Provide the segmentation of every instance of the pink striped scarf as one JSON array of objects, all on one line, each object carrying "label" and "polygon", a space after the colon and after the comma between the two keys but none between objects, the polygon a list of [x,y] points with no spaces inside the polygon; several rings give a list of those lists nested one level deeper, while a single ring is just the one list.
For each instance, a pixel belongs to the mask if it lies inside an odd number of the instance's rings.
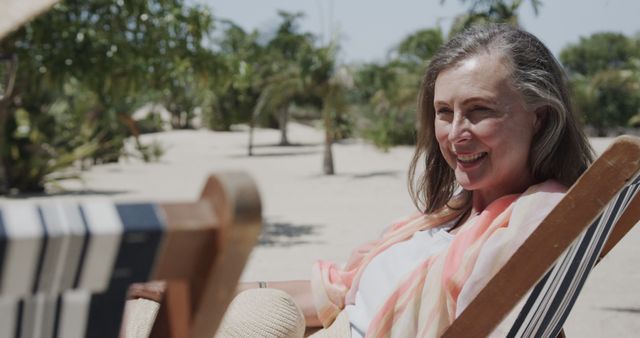
[{"label": "pink striped scarf", "polygon": [[[556,181],[548,181],[531,187],[521,195],[506,195],[492,202],[478,217],[462,226],[447,249],[440,254],[429,257],[405,277],[371,321],[366,337],[439,337],[465,307],[556,204],[566,189]],[[313,267],[311,283],[319,318],[325,327],[330,325],[347,303],[353,305],[361,276],[368,263],[379,253],[399,242],[409,239],[415,232],[439,226],[458,217],[461,212],[447,209],[430,215],[418,214],[393,225],[379,239],[361,246],[353,253],[344,267],[325,261],[318,261]]]}]

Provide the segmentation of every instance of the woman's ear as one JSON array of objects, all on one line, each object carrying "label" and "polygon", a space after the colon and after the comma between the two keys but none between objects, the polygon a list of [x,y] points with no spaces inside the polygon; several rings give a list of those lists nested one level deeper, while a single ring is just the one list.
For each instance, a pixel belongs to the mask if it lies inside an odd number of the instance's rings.
[{"label": "woman's ear", "polygon": [[549,112],[549,107],[547,106],[542,106],[537,108],[534,112],[534,134],[537,134],[540,130],[542,126],[543,126]]}]

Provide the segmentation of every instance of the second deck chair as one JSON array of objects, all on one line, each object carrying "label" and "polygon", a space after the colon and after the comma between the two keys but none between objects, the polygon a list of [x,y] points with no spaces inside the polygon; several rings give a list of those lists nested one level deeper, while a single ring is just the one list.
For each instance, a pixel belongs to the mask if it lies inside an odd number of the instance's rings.
[{"label": "second deck chair", "polygon": [[526,300],[507,337],[557,337],[591,269],[640,219],[640,175],[640,138],[624,136],[616,139],[610,147],[601,155],[569,190],[559,203],[447,330],[442,337],[486,337],[528,292]]},{"label": "second deck chair", "polygon": [[190,337],[211,338],[235,292],[236,285],[249,254],[259,236],[261,221],[261,208],[256,186],[247,175],[236,173],[227,173],[209,177],[199,201],[191,203],[115,203],[107,199],[60,200],[50,198],[32,201],[0,201],[0,338],[118,338],[126,292],[130,284],[152,280],[168,280],[168,287],[153,336],[181,338]]}]

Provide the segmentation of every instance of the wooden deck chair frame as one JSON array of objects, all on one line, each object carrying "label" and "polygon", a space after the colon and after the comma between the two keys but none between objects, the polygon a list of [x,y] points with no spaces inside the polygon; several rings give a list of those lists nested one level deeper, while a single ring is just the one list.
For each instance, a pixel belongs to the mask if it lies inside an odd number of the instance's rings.
[{"label": "wooden deck chair frame", "polygon": [[[443,337],[486,337],[514,307],[538,282],[545,283],[545,276],[576,239],[590,231],[585,228],[597,226],[604,208],[617,196],[611,209],[627,208],[614,217],[610,217],[605,221],[615,225],[610,233],[602,234],[600,246],[601,251],[596,253],[596,258],[603,258],[617,243],[640,219],[640,201],[638,172],[640,171],[640,138],[623,136],[616,139],[608,149],[598,158],[569,190],[559,203],[549,214],[539,226],[480,292],[476,297],[444,333]],[[554,323],[556,330],[549,330],[545,327],[539,327],[537,331],[518,336],[553,337],[557,336],[585,279],[577,283],[571,295],[557,294],[568,302],[558,315],[558,322]],[[595,262],[586,268],[584,278]]]},{"label": "wooden deck chair frame", "polygon": [[[95,337],[128,336],[121,329],[120,320],[127,290],[130,284],[164,279],[168,285],[166,296],[162,299],[158,317],[151,332],[152,337],[191,338],[209,338],[213,337],[227,307],[233,297],[241,274],[249,255],[259,236],[261,225],[261,204],[256,186],[248,175],[240,173],[221,173],[209,177],[199,200],[191,203],[114,203],[106,199],[73,201],[53,199],[3,202],[0,216],[0,280],[0,310],[4,326],[0,325],[0,336]],[[102,213],[94,213],[97,205]]]},{"label": "wooden deck chair frame", "polygon": [[[209,177],[202,192],[200,200],[194,203],[170,203],[160,205],[166,216],[167,228],[170,230],[166,237],[158,265],[151,280],[167,280],[167,287],[161,303],[159,312],[151,332],[151,337],[190,338],[209,338],[213,337],[228,305],[234,296],[238,281],[251,251],[257,241],[261,228],[261,204],[256,186],[247,175],[238,173],[223,173]],[[197,257],[191,261],[186,257]]]}]

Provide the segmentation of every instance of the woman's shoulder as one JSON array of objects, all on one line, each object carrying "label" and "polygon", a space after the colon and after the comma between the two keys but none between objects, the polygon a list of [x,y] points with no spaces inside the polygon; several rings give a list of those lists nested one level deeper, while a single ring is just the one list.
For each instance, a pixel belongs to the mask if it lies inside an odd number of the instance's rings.
[{"label": "woman's shoulder", "polygon": [[564,194],[568,189],[568,188],[556,180],[551,179],[534,185],[528,188],[523,195],[524,196],[536,194],[540,195],[549,194]]},{"label": "woman's shoulder", "polygon": [[568,188],[555,180],[548,180],[532,186],[523,193],[516,201],[512,214],[512,220],[541,219],[545,216],[555,207],[565,194]]},{"label": "woman's shoulder", "polygon": [[529,205],[537,209],[545,207],[553,207],[563,197],[567,190],[567,187],[555,180],[548,180],[529,187],[517,200],[516,205]]}]

